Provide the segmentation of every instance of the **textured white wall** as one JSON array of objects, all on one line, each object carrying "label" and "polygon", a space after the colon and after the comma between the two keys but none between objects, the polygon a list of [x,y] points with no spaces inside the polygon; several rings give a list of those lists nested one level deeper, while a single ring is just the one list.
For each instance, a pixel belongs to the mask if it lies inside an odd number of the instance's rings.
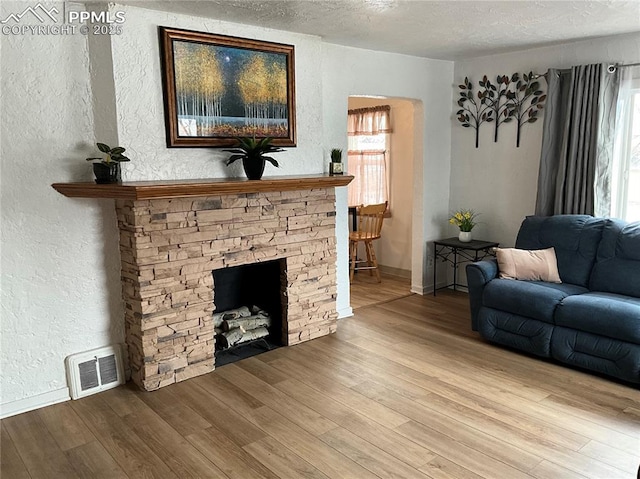
[{"label": "textured white wall", "polygon": [[[472,130],[461,127],[454,114],[458,107],[453,103],[451,118],[452,130],[451,193],[450,208],[469,207],[479,211],[481,224],[474,230],[474,237],[498,241],[505,246],[513,246],[520,225],[525,216],[534,213],[543,124],[542,118],[535,123],[523,126],[520,148],[515,147],[516,130],[513,124],[500,125],[498,143],[493,142],[493,124],[482,124],[480,132],[480,145],[477,150],[474,146],[474,135]],[[477,82],[484,75],[495,78],[499,74],[508,74],[532,71],[543,74],[549,67],[566,68],[576,65],[601,62],[617,62],[628,63],[640,61],[640,33],[585,41],[507,54],[489,56],[455,63],[455,84],[450,88],[458,99],[458,85],[467,75],[473,82],[477,92]],[[449,234],[458,234],[454,227],[450,225]],[[546,82],[541,78],[542,83],[546,91]]]},{"label": "textured white wall", "polygon": [[[2,51],[0,72],[1,106],[1,180],[1,342],[0,353],[2,414],[20,400],[36,397],[32,402],[55,401],[68,397],[63,360],[67,355],[122,340],[122,308],[120,304],[119,257],[113,207],[110,201],[70,200],[55,192],[50,185],[55,182],[91,180],[92,175],[84,158],[94,151],[93,119],[86,38],[82,36],[25,36],[2,35],[0,41]],[[1,2],[0,17],[24,10],[24,3]]]},{"label": "textured white wall", "polygon": [[[445,121],[451,111],[453,63],[372,51],[324,43],[322,47],[322,69],[324,137],[325,146],[346,149],[347,145],[346,133],[348,101],[349,96],[366,94],[410,99],[414,102],[415,148],[422,161],[414,165],[414,182],[405,186],[413,191],[413,240],[412,289],[421,292],[428,286],[430,275],[426,267],[426,242],[440,237],[446,226],[449,198],[450,148],[450,124]],[[348,293],[348,244],[341,241],[338,245],[338,277],[339,291]],[[338,211],[337,224],[339,238],[346,237],[348,229],[346,190],[337,194]],[[348,295],[338,296],[338,308],[347,309],[349,304]]]},{"label": "textured white wall", "polygon": [[158,26],[167,26],[295,45],[297,134],[297,146],[276,155],[281,167],[277,169],[268,164],[264,176],[323,173],[327,168],[323,159],[322,128],[321,42],[319,37],[295,34],[262,28],[131,7],[116,6],[115,9],[125,12],[126,18],[122,34],[112,37],[113,62],[119,139],[135,160],[125,166],[123,179],[132,180],[203,178],[233,176],[244,176],[240,161],[228,168],[222,161],[229,156],[219,149],[205,148],[166,148],[166,143]]}]

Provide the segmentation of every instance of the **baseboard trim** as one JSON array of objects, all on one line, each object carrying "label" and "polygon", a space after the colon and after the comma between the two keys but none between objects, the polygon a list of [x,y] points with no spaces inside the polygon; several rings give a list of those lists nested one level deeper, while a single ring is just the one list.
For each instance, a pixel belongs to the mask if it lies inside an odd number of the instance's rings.
[{"label": "baseboard trim", "polygon": [[417,287],[419,286],[412,285],[410,289],[411,292],[417,294],[421,295],[425,295],[426,292],[427,294],[429,290],[432,290],[432,288],[426,287]]},{"label": "baseboard trim", "polygon": [[401,278],[406,279],[411,279],[411,271],[393,267],[381,265],[379,267],[381,273]]},{"label": "baseboard trim", "polygon": [[29,397],[1,404],[0,405],[0,419],[2,419],[19,414],[66,401],[71,399],[68,387],[65,387],[60,389],[55,390]]},{"label": "baseboard trim", "polygon": [[[411,292],[421,295],[433,294],[433,284],[428,284],[428,285],[421,287],[414,285],[411,286]],[[437,286],[438,289],[446,287],[447,283],[445,282],[439,282],[438,281]],[[459,289],[460,291],[460,286]]]},{"label": "baseboard trim", "polygon": [[353,316],[354,315],[352,307],[347,307],[341,309],[337,311],[338,313],[338,319],[340,319]]}]

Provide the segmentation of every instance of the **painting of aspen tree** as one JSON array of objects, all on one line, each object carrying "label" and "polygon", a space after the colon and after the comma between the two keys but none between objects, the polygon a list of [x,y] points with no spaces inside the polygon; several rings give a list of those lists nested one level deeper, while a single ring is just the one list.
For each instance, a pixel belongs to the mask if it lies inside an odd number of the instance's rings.
[{"label": "painting of aspen tree", "polygon": [[295,146],[295,128],[293,46],[210,34],[163,28],[163,57],[165,64],[165,98],[167,114],[167,146],[228,146],[234,143],[234,137],[273,137],[275,145]]}]

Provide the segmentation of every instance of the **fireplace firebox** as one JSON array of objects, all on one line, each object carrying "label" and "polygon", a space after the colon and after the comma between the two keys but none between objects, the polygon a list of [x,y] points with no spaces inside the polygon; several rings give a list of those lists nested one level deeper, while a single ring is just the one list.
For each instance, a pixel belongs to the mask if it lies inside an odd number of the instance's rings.
[{"label": "fireplace firebox", "polygon": [[[214,294],[215,355],[216,365],[220,366],[282,346],[285,341],[283,333],[283,314],[286,314],[286,263],[284,259],[276,260],[213,270]],[[234,338],[231,345],[227,338]]]}]

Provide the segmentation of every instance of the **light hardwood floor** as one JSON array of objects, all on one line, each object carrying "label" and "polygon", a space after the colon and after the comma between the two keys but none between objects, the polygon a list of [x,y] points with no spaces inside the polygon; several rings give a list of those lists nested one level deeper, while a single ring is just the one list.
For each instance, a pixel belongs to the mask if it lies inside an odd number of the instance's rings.
[{"label": "light hardwood floor", "polygon": [[358,272],[350,283],[351,301],[351,305],[354,310],[366,306],[383,303],[411,295],[411,284],[410,280],[382,273],[381,275],[382,281],[378,283],[376,277],[371,275],[367,272]]},{"label": "light hardwood floor", "polygon": [[215,372],[150,393],[141,392],[128,386],[2,420],[1,478],[209,478],[463,478],[512,479],[523,478],[635,478],[640,454],[640,392],[635,388],[489,345],[469,329],[467,295],[443,290],[437,297],[415,295],[358,309],[354,317],[341,320],[336,334],[218,368]]}]

